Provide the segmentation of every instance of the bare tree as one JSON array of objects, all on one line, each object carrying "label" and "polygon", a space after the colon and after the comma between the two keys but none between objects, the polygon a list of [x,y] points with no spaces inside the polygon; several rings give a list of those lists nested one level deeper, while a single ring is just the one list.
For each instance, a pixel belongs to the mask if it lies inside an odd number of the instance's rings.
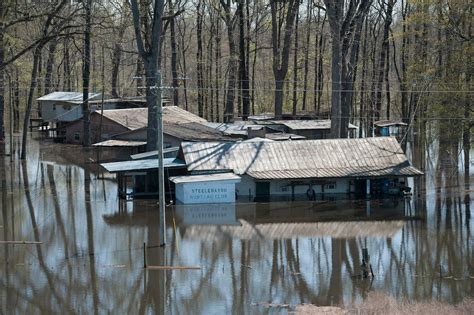
[{"label": "bare tree", "polygon": [[158,61],[159,49],[161,40],[162,20],[164,5],[164,1],[160,0],[154,1],[153,7],[151,13],[151,21],[142,28],[141,16],[149,14],[148,7],[142,7],[142,13],[136,0],[130,0],[132,14],[133,18],[134,28],[138,51],[144,64],[146,79],[146,96],[148,108],[147,150],[155,150],[157,147],[157,105],[156,103],[157,97],[155,89],[157,82]]},{"label": "bare tree", "polygon": [[282,118],[283,106],[283,88],[285,79],[288,71],[291,40],[295,23],[295,19],[299,6],[299,1],[297,0],[280,1],[272,0],[270,4],[271,9],[272,29],[272,41],[273,63],[273,71],[275,83],[275,91],[274,95],[275,101],[275,118]]}]

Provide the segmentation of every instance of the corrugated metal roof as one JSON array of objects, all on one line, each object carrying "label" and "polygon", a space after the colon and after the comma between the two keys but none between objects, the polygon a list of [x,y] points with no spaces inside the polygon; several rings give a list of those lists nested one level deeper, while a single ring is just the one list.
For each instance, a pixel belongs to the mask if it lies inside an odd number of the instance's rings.
[{"label": "corrugated metal roof", "polygon": [[[53,92],[51,93],[43,96],[37,99],[37,101],[54,101],[73,102],[82,102],[83,100],[83,93],[81,92]],[[91,99],[97,97],[101,95],[100,93],[89,93],[89,99]]]},{"label": "corrugated metal roof", "polygon": [[[137,171],[154,169],[158,169],[158,159],[145,159],[143,160],[136,160],[106,163],[102,163],[101,166],[105,168],[108,172],[112,173],[132,171]],[[168,158],[164,160],[164,164],[163,162],[165,168],[170,168],[183,167],[185,166],[184,162],[178,159],[174,158]]]},{"label": "corrugated metal roof", "polygon": [[186,141],[235,141],[235,139],[224,135],[219,131],[202,124],[198,122],[178,123],[169,123],[164,123],[163,131],[164,133]]},{"label": "corrugated metal roof", "polygon": [[[293,130],[321,130],[330,129],[331,127],[331,120],[272,120],[271,123],[284,125],[289,128]],[[354,124],[349,124],[349,129],[357,129],[357,126],[353,125]]]},{"label": "corrugated metal roof", "polygon": [[[148,119],[148,108],[132,108],[128,109],[103,110],[103,116],[124,126],[130,130],[134,130],[147,127]],[[200,123],[206,122],[206,120],[190,112],[184,110],[176,106],[163,106],[163,123],[166,124]],[[100,114],[100,111],[95,113]]]},{"label": "corrugated metal roof", "polygon": [[169,179],[176,184],[185,183],[201,182],[220,181],[229,181],[240,182],[241,177],[232,173],[217,173],[213,174],[198,175],[184,176],[180,176],[170,177]]},{"label": "corrugated metal roof", "polygon": [[[131,155],[131,158],[135,160],[147,158],[156,157],[158,156],[158,150],[152,150],[154,151],[150,151],[142,153]],[[179,147],[170,147],[172,148],[167,148],[163,149],[163,154],[175,152],[179,150]]]},{"label": "corrugated metal roof", "polygon": [[105,141],[99,142],[92,145],[92,146],[101,147],[136,147],[146,145],[146,142],[142,141],[137,141],[117,140],[107,140]]},{"label": "corrugated metal roof", "polygon": [[374,126],[382,127],[395,126],[407,126],[407,124],[401,121],[391,120],[380,120],[374,122]]},{"label": "corrugated metal roof", "polygon": [[275,141],[294,140],[301,140],[306,139],[306,137],[299,135],[288,133],[283,133],[277,132],[279,133],[266,133],[265,137],[268,139],[275,140]]},{"label": "corrugated metal roof", "polygon": [[254,126],[258,126],[259,125],[244,123],[238,123],[240,122],[232,123],[222,123],[210,122],[206,122],[205,125],[211,128],[215,129],[228,135],[243,136],[247,136],[247,128],[250,127]]},{"label": "corrugated metal roof", "polygon": [[232,170],[239,175],[246,174],[260,178],[321,178],[359,177],[398,176],[406,175],[411,176],[419,175],[423,173],[410,165],[397,140],[391,137],[380,137],[376,138],[348,139],[313,140],[270,142],[250,142],[227,143],[214,142],[184,143],[182,145],[185,160],[189,171],[205,171]]}]

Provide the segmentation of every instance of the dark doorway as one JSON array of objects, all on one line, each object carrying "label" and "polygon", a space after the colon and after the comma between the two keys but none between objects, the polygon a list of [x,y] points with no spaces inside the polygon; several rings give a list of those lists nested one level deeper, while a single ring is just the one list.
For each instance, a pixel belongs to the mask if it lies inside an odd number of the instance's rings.
[{"label": "dark doorway", "polygon": [[265,201],[269,200],[270,194],[270,182],[256,182],[256,201]]}]

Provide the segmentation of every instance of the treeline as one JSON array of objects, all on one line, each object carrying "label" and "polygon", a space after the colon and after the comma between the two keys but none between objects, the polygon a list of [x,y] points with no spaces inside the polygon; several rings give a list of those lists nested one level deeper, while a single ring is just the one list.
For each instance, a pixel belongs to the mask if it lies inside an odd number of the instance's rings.
[{"label": "treeline", "polygon": [[[86,83],[90,91],[101,92],[114,97],[144,95],[156,78],[147,69],[147,55],[152,54],[158,35],[156,70],[160,69],[165,94],[173,103],[210,120],[227,122],[264,112],[273,112],[277,116],[287,113],[312,112],[318,118],[332,118],[333,137],[346,137],[348,121],[360,126],[360,135],[369,134],[373,120],[397,118],[414,125],[433,121],[468,144],[472,122],[471,89],[472,61],[472,5],[462,0],[270,0],[180,0],[176,1],[128,0],[42,0],[26,1],[2,0],[0,6],[0,137],[4,137],[4,121],[10,121],[8,108],[12,108],[13,129],[19,131],[22,118],[27,125],[26,115],[37,116],[34,98],[54,90],[82,91]],[[156,17],[157,4],[161,6],[159,35],[151,31]],[[86,49],[87,15],[90,10],[90,49]],[[84,79],[86,59],[89,64],[89,80]],[[141,34],[143,48],[137,40],[137,34]]]}]

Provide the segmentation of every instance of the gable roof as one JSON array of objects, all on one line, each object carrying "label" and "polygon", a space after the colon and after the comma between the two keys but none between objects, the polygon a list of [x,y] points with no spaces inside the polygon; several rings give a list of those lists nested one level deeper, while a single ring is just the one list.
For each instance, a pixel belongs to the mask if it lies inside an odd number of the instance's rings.
[{"label": "gable roof", "polygon": [[347,139],[313,140],[273,142],[252,142],[225,143],[215,142],[183,143],[182,148],[185,160],[189,171],[215,171],[230,170],[239,175],[246,174],[257,179],[286,179],[319,178],[377,177],[384,176],[414,176],[423,174],[410,164],[396,139],[391,137],[381,137],[377,138]]},{"label": "gable roof", "polygon": [[[134,130],[147,127],[148,121],[148,108],[131,108],[125,109],[103,110],[103,116],[131,130]],[[206,122],[206,120],[192,113],[175,106],[163,106],[163,124],[179,124],[195,122],[202,123]],[[98,110],[96,113],[100,115]]]},{"label": "gable roof", "polygon": [[407,124],[401,121],[395,120],[380,120],[374,122],[374,126],[381,127],[398,126],[407,126]]},{"label": "gable roof", "polygon": [[[37,101],[59,101],[68,102],[81,103],[83,100],[83,93],[81,92],[52,92],[37,99]],[[89,99],[95,98],[101,95],[100,93],[89,93]]]},{"label": "gable roof", "polygon": [[[331,128],[331,120],[272,120],[270,123],[285,125],[287,127],[293,130],[326,130]],[[349,123],[348,129],[357,129],[357,126]]]}]

